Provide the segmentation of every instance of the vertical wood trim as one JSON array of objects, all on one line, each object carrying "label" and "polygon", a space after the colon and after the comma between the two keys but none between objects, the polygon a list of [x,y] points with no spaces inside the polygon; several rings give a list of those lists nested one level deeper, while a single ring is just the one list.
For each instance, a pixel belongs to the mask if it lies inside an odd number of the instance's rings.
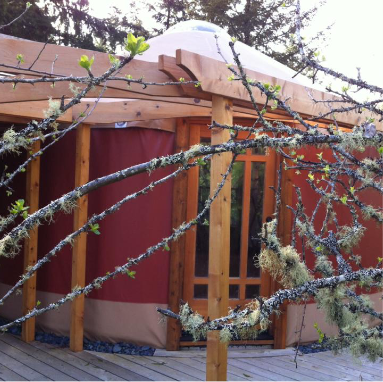
[{"label": "vertical wood trim", "polygon": [[[281,195],[281,202],[280,219],[278,229],[278,234],[284,246],[289,245],[291,241],[292,212],[286,208],[286,205],[292,205],[293,188],[292,179],[292,170],[283,170],[281,186],[282,190]],[[274,339],[274,349],[284,349],[286,346],[287,322],[287,304],[286,302],[281,305],[280,309],[281,313],[275,322]],[[280,285],[275,281],[275,291],[279,289]],[[283,159],[280,156],[278,163]]]},{"label": "vertical wood trim", "polygon": [[[174,312],[178,312],[183,289],[184,253],[185,255],[185,234],[176,241],[172,242],[171,246],[170,257],[169,282],[169,308]],[[177,227],[186,221],[187,190],[188,186],[188,171],[184,171],[175,178],[173,187],[172,228]],[[179,343],[181,331],[180,323],[173,319],[167,319],[167,330],[166,349],[172,351],[179,350]],[[185,119],[177,119],[175,152],[186,151],[189,146],[189,127]]]},{"label": "vertical wood trim", "polygon": [[[27,167],[26,192],[26,205],[30,207],[28,211],[30,214],[37,211],[39,207],[39,195],[40,173],[40,156],[38,156],[29,163]],[[29,232],[29,238],[26,239],[24,243],[24,269],[37,263],[38,238],[38,228],[36,227]],[[23,305],[22,310],[24,315],[36,307],[36,273],[23,284]],[[35,337],[35,316],[22,324],[22,337],[23,341],[28,342],[34,341]],[[31,150],[33,154],[40,150],[40,140],[33,143]]]},{"label": "vertical wood trim", "polygon": [[[209,245],[209,270],[208,293],[208,314],[210,319],[215,319],[228,313],[229,301],[229,272],[230,250],[230,223],[231,201],[231,178],[229,177],[226,182],[219,195],[211,205],[210,214]],[[213,380],[222,381],[227,379],[227,344],[221,343],[219,339],[219,330],[213,333],[209,333],[207,341],[207,353],[206,374],[207,380]],[[233,125],[233,110],[232,101],[224,97],[212,95],[212,119],[222,124]],[[212,194],[221,180],[232,158],[231,152],[214,155],[211,161],[211,174],[210,193]],[[214,128],[212,132],[211,144],[213,145],[225,142],[230,139],[230,132],[226,129]]]},{"label": "vertical wood trim", "polygon": [[[265,163],[265,177],[264,181],[265,183],[264,194],[263,209],[262,220],[264,224],[267,217],[273,215],[275,206],[275,194],[273,190],[268,186],[275,185],[276,179],[276,162],[278,159],[276,154],[274,150],[268,153],[267,159]],[[270,296],[273,290],[272,286],[273,284],[273,280],[270,274],[266,271],[261,271],[261,289],[260,291],[262,296]]]},{"label": "vertical wood trim", "polygon": [[[186,232],[185,262],[183,300],[190,301],[194,298],[194,287],[195,265],[196,239],[196,231],[197,227],[194,227]],[[197,216],[198,206],[199,171],[199,166],[197,166],[188,170],[187,203],[186,221],[189,221]],[[189,146],[195,145],[200,143],[200,126],[196,125],[192,125],[189,129]]]},{"label": "vertical wood trim", "polygon": [[[244,167],[243,197],[242,206],[241,231],[240,261],[240,277],[241,281],[247,279],[248,255],[248,249],[249,227],[250,205],[251,191],[250,193],[251,181],[251,171],[252,163],[249,159],[244,162],[245,169]],[[239,296],[240,300],[245,300],[246,281],[240,287]]]},{"label": "vertical wood trim", "polygon": [[[75,173],[75,187],[81,186],[89,181],[89,165],[90,143],[90,125],[84,124],[77,128],[76,133],[76,150]],[[71,306],[70,348],[73,352],[83,351],[83,334],[84,330],[83,326],[84,316],[84,295],[82,294],[72,301]],[[83,233],[75,240],[72,252],[72,279],[71,286],[73,290],[76,286],[85,287],[86,253],[87,238],[86,233]],[[74,223],[73,230],[77,230],[87,222],[88,212],[88,196],[86,195],[79,199],[77,207],[74,212]]]}]

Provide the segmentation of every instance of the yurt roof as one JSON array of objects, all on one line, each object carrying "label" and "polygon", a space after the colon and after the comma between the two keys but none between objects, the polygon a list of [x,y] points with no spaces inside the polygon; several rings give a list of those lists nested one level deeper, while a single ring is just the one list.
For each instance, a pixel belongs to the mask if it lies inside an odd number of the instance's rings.
[{"label": "yurt roof", "polygon": [[[233,63],[233,55],[229,44],[231,38],[225,30],[209,22],[198,20],[189,20],[178,24],[174,26],[161,35],[148,40],[150,47],[139,59],[152,62],[158,62],[158,56],[162,54],[174,57],[177,49],[183,49],[195,53],[220,61],[224,61],[224,59],[229,63]],[[235,51],[240,54],[240,59],[243,66],[248,69],[277,78],[309,87],[324,91],[321,87],[315,85],[305,76],[298,74],[293,70],[270,57],[239,41],[235,44]],[[217,44],[218,45],[222,55],[219,54]]]}]

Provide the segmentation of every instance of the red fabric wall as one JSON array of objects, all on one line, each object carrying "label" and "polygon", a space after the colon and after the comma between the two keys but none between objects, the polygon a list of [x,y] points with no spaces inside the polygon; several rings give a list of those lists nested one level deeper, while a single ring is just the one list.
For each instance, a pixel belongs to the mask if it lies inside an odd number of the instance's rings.
[{"label": "red fabric wall", "polygon": [[[377,257],[381,255],[383,250],[382,233],[381,227],[373,220],[366,221],[361,218],[360,221],[366,228],[365,234],[360,242],[359,246],[354,249],[354,255],[362,255],[362,265],[366,267],[377,265]],[[317,194],[312,190],[307,181],[307,172],[302,172],[302,174],[293,176],[293,184],[301,188],[302,196],[306,214],[310,216],[316,205],[318,200]],[[297,152],[297,155],[305,155],[305,160],[318,161],[316,154],[323,152],[323,158],[328,161],[335,161],[329,150],[310,148],[308,149],[302,149]],[[358,196],[362,202],[378,207],[383,207],[383,201],[381,195],[377,192],[373,190],[367,190]],[[351,225],[350,214],[346,206],[338,205],[335,210],[340,225],[345,224]],[[325,209],[322,204],[316,217],[316,228],[320,230],[325,214]],[[376,150],[368,147],[364,153],[354,153],[359,159],[376,156]],[[306,250],[306,260],[309,268],[313,269],[315,262],[315,256],[308,250]],[[297,202],[296,193],[293,191],[293,207]],[[301,240],[297,238],[297,247],[301,253]],[[344,190],[338,189],[338,195],[343,196]],[[335,227],[333,226],[333,232],[335,232]],[[321,177],[316,174],[316,178]]]},{"label": "red fabric wall", "polygon": [[[87,282],[125,263],[127,258],[135,258],[152,245],[171,233],[172,191],[173,185],[172,181],[168,181],[148,194],[126,203],[119,211],[100,222],[101,235],[89,234],[88,239],[86,276]],[[174,134],[162,131],[136,128],[127,129],[93,129],[91,135],[90,180],[139,163],[144,162],[156,157],[172,153],[174,148]],[[125,302],[154,303],[167,303],[169,268],[169,253],[160,251],[133,269],[137,272],[135,280],[123,275],[107,282],[102,288],[91,293],[88,297],[106,300]],[[45,153],[41,161],[41,175],[40,206],[43,206],[73,188],[74,184],[75,144],[75,133],[70,133]],[[171,168],[157,170],[150,175],[145,173],[92,192],[89,196],[89,216],[101,212],[127,195],[144,187],[149,183],[171,172]],[[38,273],[37,286],[39,290],[63,294],[70,292],[71,266],[71,248],[67,247]],[[43,256],[71,231],[73,223],[73,216],[60,213],[54,217],[54,224],[45,224],[39,228],[39,257]],[[0,281],[9,284],[16,282],[22,269],[22,255],[19,255],[16,262],[2,261],[0,267]]]}]

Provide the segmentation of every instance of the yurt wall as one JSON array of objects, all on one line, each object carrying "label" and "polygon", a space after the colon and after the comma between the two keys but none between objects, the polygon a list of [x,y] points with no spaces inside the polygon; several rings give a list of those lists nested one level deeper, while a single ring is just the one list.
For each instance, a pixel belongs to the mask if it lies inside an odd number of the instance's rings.
[{"label": "yurt wall", "polygon": [[[377,257],[381,256],[383,250],[382,233],[381,229],[373,219],[367,220],[359,219],[366,229],[364,235],[359,244],[353,251],[354,255],[361,255],[361,265],[367,267],[376,266],[378,261]],[[317,304],[313,301],[309,301],[306,308],[305,317],[305,325],[302,332],[301,342],[306,342],[318,340],[318,334],[314,326],[317,322],[322,331],[329,335],[333,335],[337,334],[337,328],[327,323],[323,311],[317,310]],[[302,320],[302,316],[304,309],[304,304],[296,304],[290,303],[288,307],[286,346],[288,346],[298,341]],[[305,208],[305,212],[310,217],[312,212],[316,207],[318,200],[318,194],[312,189],[307,181],[308,177],[308,171],[293,175],[293,184],[301,189],[302,197]],[[318,162],[318,154],[322,153],[322,158],[329,162],[334,162],[335,160],[330,150],[326,149],[311,149],[299,149],[295,155],[304,155],[304,160]],[[383,201],[378,192],[368,190],[358,196],[362,202],[367,205],[371,205],[383,207]],[[351,215],[346,207],[339,205],[335,209],[336,216],[340,225],[346,224],[352,225]],[[376,290],[366,291],[373,302],[377,311],[382,311],[382,302],[379,294]],[[305,245],[306,260],[309,269],[315,268],[315,256],[311,250]],[[376,149],[369,147],[363,152],[354,153],[360,160],[364,158],[376,156],[377,152]],[[325,216],[325,209],[323,203],[318,210],[315,227],[321,230],[321,225]],[[297,237],[297,247],[299,252],[302,253],[302,241]],[[337,186],[336,191],[341,198],[344,194],[344,190]],[[293,207],[297,202],[297,195],[293,190]],[[315,184],[319,187],[327,188],[323,181]],[[314,174],[315,180],[321,179],[321,174]],[[336,269],[336,264],[334,258],[332,260]],[[353,267],[356,271],[357,267],[354,263]],[[335,226],[333,226],[333,232],[335,232]],[[355,188],[361,185],[356,184]]]},{"label": "yurt wall", "polygon": [[[104,284],[102,288],[91,293],[86,297],[84,325],[86,338],[111,341],[123,341],[160,347],[165,345],[166,326],[159,324],[155,306],[167,307],[169,267],[169,252],[160,252],[155,254],[137,267],[135,279],[121,276]],[[109,216],[100,223],[100,235],[88,234],[86,282],[114,270],[116,266],[124,264],[127,258],[134,258],[171,233],[171,207],[173,183],[169,181],[157,187],[151,192],[127,203],[116,213]],[[91,129],[90,180],[148,160],[152,158],[172,153],[174,149],[174,133],[137,127],[125,129]],[[74,187],[75,133],[69,133],[42,156],[41,165],[40,207],[45,205]],[[71,290],[71,246],[67,247],[37,273],[37,297],[42,306],[55,301]],[[142,174],[97,190],[90,194],[88,216],[101,212],[127,195],[139,190],[149,183],[171,173],[171,168],[157,170],[151,174]],[[38,254],[40,259],[73,229],[73,215],[61,213],[53,217],[54,223],[45,222],[39,229],[39,239]],[[40,316],[37,321],[40,328],[60,334],[69,335],[69,304],[65,304],[60,310]],[[22,253],[14,259],[0,259],[0,293],[5,291],[18,280],[23,268]],[[0,308],[0,315],[6,318],[15,318],[21,314],[21,296],[17,296]],[[25,185],[21,181],[17,191],[21,199]]]}]

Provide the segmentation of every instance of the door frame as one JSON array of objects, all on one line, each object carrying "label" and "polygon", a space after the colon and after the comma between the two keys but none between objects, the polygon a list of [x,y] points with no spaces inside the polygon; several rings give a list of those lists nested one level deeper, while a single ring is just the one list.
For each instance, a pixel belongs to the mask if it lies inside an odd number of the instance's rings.
[{"label": "door frame", "polygon": [[[179,308],[179,301],[186,296],[192,296],[194,272],[185,272],[186,269],[194,269],[194,258],[196,242],[196,230],[192,229],[186,233],[179,243],[171,245],[170,258],[169,297],[169,308],[178,313]],[[189,221],[195,217],[198,200],[199,166],[188,169],[186,179],[174,182],[173,209],[173,229],[176,221]],[[194,145],[200,143],[201,137],[209,137],[210,133],[207,126],[211,121],[207,118],[186,118],[177,120],[176,141],[176,147],[178,151],[185,150]],[[179,323],[174,320],[168,320],[166,350],[178,350],[180,346],[198,346],[206,342],[180,341],[181,332]],[[264,159],[260,162],[266,162],[265,184],[276,186],[276,175],[279,158],[275,152],[270,150],[269,155],[258,155]],[[263,220],[274,213],[274,192],[265,185],[264,194]],[[277,289],[276,284],[267,273],[263,272],[260,282],[261,288],[261,295],[269,295]],[[242,343],[251,344],[270,344],[279,343],[278,347],[284,347],[283,341],[265,340],[254,340],[252,341],[232,341],[236,344]],[[277,319],[270,330],[275,334],[285,331],[286,319]],[[200,305],[195,299],[192,307],[197,311],[204,311],[203,305],[207,303],[202,300]],[[248,212],[243,207],[241,219],[247,223],[240,228],[248,231],[248,219],[244,218]],[[245,166],[252,165],[247,155],[239,155],[238,160],[245,160]],[[236,120],[235,123],[252,126],[253,120]],[[247,244],[243,239],[245,235],[241,235],[241,258],[243,250],[247,250]],[[240,294],[240,300],[230,300],[233,307],[243,300]],[[246,271],[245,264],[241,264],[241,274]],[[179,196],[187,197],[180,204]],[[248,189],[248,194],[251,189],[244,184],[244,190]]]}]

